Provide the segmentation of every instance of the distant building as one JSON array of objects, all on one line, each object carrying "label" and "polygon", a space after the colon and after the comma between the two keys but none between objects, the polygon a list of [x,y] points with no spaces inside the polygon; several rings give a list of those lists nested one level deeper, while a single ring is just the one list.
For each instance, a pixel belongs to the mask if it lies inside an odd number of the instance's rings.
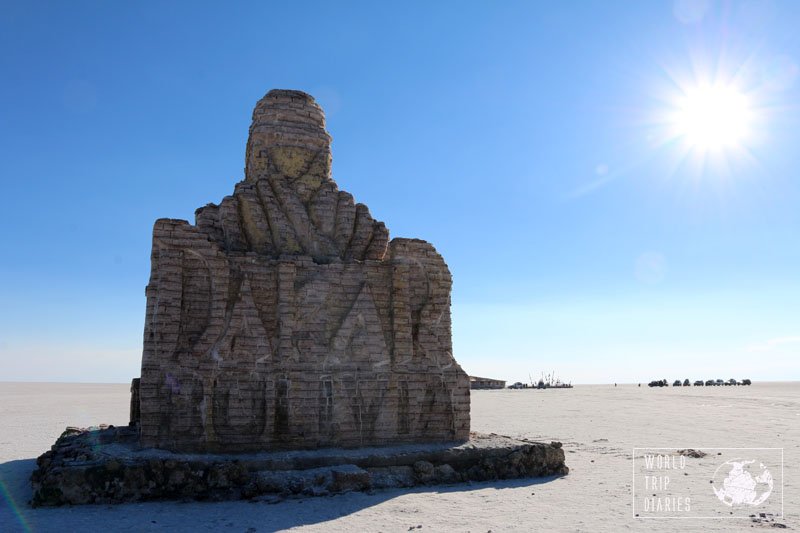
[{"label": "distant building", "polygon": [[507,381],[481,377],[471,376],[469,377],[470,383],[470,389],[504,389]]}]

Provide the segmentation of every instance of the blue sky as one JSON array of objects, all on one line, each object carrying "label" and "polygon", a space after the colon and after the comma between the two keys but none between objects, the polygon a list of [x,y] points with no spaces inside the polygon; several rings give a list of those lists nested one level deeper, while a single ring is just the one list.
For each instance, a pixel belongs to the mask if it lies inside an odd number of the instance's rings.
[{"label": "blue sky", "polygon": [[[634,382],[665,378],[800,379],[800,181],[800,70],[799,2],[694,0],[603,2],[229,2],[4,2],[0,11],[0,146],[0,184],[5,222],[0,267],[0,380],[124,382],[139,374],[152,223],[161,216],[193,220],[194,209],[229,194],[243,175],[245,141],[253,104],[271,88],[297,88],[313,94],[324,107],[334,142],[334,179],[387,224],[393,236],[421,237],[435,244],[454,272],[453,309],[455,356],[469,373],[520,381],[553,369],[564,379],[583,383]],[[708,81],[734,86],[749,99],[748,136],[735,146],[709,154],[675,136],[669,120],[682,94]]]}]

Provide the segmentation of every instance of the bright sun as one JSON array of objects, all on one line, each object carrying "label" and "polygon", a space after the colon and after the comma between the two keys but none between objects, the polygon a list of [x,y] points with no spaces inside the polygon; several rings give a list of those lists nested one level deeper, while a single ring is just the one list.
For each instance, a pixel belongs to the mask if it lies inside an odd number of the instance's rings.
[{"label": "bright sun", "polygon": [[677,105],[673,121],[676,137],[682,137],[693,148],[706,151],[730,148],[741,145],[748,135],[751,117],[748,100],[742,93],[731,87],[721,86],[708,86],[687,91]]}]

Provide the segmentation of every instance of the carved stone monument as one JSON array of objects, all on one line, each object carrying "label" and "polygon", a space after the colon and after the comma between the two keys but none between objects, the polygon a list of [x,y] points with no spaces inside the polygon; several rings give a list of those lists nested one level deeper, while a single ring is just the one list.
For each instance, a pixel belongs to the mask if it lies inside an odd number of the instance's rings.
[{"label": "carved stone monument", "polygon": [[315,496],[358,490],[568,474],[561,445],[470,433],[470,380],[452,356],[450,312],[451,275],[441,256],[425,240],[389,238],[387,228],[330,179],[330,142],[322,111],[310,96],[299,91],[272,90],[256,105],[247,146],[245,180],[235,185],[234,194],[197,210],[195,226],[183,220],[159,219],[154,228],[141,375],[132,382],[129,427],[68,428],[48,451],[41,455],[31,476],[33,506],[193,498],[203,500]]},{"label": "carved stone monument", "polygon": [[442,257],[425,240],[390,238],[386,226],[332,180],[330,139],[322,110],[309,95],[299,91],[272,90],[256,104],[247,145],[245,179],[236,184],[233,195],[197,210],[195,226],[183,220],[159,219],[154,228],[139,400],[141,444],[169,450],[226,452],[466,440],[469,435],[469,381],[452,355],[450,309],[451,275]]}]

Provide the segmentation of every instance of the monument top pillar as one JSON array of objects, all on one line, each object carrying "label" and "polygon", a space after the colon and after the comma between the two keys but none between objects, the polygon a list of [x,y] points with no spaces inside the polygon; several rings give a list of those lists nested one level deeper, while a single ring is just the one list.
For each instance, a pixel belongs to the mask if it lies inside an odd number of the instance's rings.
[{"label": "monument top pillar", "polygon": [[256,103],[249,132],[246,155],[246,180],[253,182],[276,172],[294,179],[309,174],[319,178],[331,180],[331,137],[326,129],[324,112],[311,95],[301,91],[293,90],[275,89],[270,91]]}]

